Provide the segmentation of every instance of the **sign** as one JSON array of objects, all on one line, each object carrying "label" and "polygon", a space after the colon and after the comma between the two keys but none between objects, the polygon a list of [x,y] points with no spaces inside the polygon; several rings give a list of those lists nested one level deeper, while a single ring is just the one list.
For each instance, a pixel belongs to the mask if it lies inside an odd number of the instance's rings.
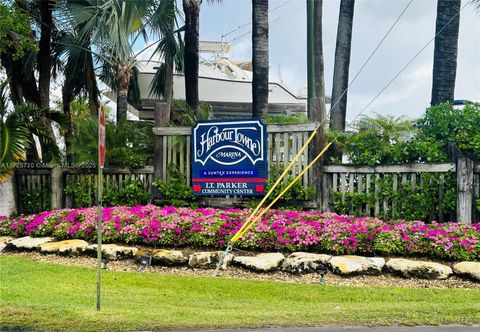
[{"label": "sign", "polygon": [[105,110],[103,105],[101,105],[99,111],[99,126],[98,135],[99,157],[99,163],[101,168],[103,168],[105,163],[105,154],[106,150],[105,135]]},{"label": "sign", "polygon": [[194,195],[219,196],[233,195],[246,196],[264,195],[267,177],[267,137],[266,126],[258,120],[250,120],[228,121],[212,120],[214,121],[200,121],[192,130],[192,179],[193,191]]}]

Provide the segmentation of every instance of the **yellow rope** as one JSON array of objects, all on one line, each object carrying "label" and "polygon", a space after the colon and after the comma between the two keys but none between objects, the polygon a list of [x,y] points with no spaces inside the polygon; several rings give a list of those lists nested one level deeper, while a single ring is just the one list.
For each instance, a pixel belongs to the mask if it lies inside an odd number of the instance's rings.
[{"label": "yellow rope", "polygon": [[242,227],[233,237],[230,242],[234,243],[244,235],[248,230],[252,226],[257,223],[260,218],[291,188],[313,165],[317,162],[328,149],[332,144],[334,142],[329,142],[324,148],[316,157],[315,159],[310,162],[304,170],[281,192],[254,220],[249,222],[247,221]]},{"label": "yellow rope", "polygon": [[[254,210],[250,215],[246,221],[242,226],[237,232],[237,233],[243,231],[243,230],[251,221],[253,217],[258,211],[272,193],[274,190],[280,183],[291,168],[302,154],[316,134],[317,133],[316,129],[310,136],[309,138],[300,150],[281,175],[269,191],[264,197]],[[288,156],[285,157],[288,158]]]}]

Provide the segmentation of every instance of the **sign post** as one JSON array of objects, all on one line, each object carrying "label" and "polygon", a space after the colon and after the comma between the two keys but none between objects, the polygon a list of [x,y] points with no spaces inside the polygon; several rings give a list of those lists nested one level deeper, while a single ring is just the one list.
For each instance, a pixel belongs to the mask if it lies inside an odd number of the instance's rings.
[{"label": "sign post", "polygon": [[216,120],[210,121],[199,121],[192,131],[192,182],[194,195],[219,196],[257,196],[264,195],[268,172],[267,165],[267,132],[266,127],[261,121],[250,119],[249,120],[227,121]]},{"label": "sign post", "polygon": [[101,271],[102,249],[101,247],[102,243],[102,201],[103,179],[103,170],[105,159],[106,144],[105,143],[105,113],[104,106],[100,105],[99,113],[98,144],[98,153],[99,157],[98,174],[98,203],[97,207],[98,211],[97,234],[97,293],[96,310],[100,312],[101,304]]}]

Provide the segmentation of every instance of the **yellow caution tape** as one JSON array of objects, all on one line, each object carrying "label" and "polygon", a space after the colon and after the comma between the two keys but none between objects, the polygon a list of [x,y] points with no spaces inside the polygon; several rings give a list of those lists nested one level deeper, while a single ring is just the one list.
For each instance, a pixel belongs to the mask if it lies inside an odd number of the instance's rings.
[{"label": "yellow caution tape", "polygon": [[[229,243],[234,243],[244,235],[248,230],[252,226],[257,223],[264,214],[292,187],[311,167],[317,162],[328,149],[332,144],[334,142],[329,142],[324,148],[316,157],[315,159],[310,162],[307,166],[277,197],[252,221],[249,221],[254,213],[248,218],[247,222],[245,222],[241,229],[238,230]],[[259,207],[266,200],[264,199],[254,212],[258,211]]]},{"label": "yellow caution tape", "polygon": [[311,141],[317,133],[317,131],[314,131],[306,142],[297,154],[284,171],[280,176],[272,187],[250,215],[247,220],[237,232],[237,233],[243,231],[243,230],[251,221],[251,220],[275,189],[280,183],[288,172],[298,159],[303,153],[304,151],[308,146]]}]

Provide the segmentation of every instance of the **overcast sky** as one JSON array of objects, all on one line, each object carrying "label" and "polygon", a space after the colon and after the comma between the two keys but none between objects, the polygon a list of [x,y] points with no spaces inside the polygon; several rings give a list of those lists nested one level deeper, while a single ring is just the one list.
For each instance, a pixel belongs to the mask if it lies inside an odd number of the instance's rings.
[{"label": "overcast sky", "polygon": [[[414,0],[370,62],[350,88],[348,96],[347,118],[351,121],[372,99],[435,34],[436,0]],[[306,17],[305,0],[270,0],[269,5],[271,11],[269,15],[270,80],[279,81],[279,72],[281,78],[295,93],[306,85]],[[365,112],[370,113],[374,112],[415,118],[421,115],[430,102],[433,55],[433,41],[423,52]],[[251,0],[224,0],[219,4],[208,4],[203,0],[200,22],[200,40],[221,41],[221,36],[242,25],[246,25],[224,37],[233,44],[230,54],[233,59],[251,59]],[[350,80],[359,69],[410,0],[357,0],[355,5],[350,70]],[[461,13],[455,98],[480,101],[480,12],[469,3]],[[331,94],[339,1],[333,0],[325,0],[323,10],[323,36],[326,94]]]}]

